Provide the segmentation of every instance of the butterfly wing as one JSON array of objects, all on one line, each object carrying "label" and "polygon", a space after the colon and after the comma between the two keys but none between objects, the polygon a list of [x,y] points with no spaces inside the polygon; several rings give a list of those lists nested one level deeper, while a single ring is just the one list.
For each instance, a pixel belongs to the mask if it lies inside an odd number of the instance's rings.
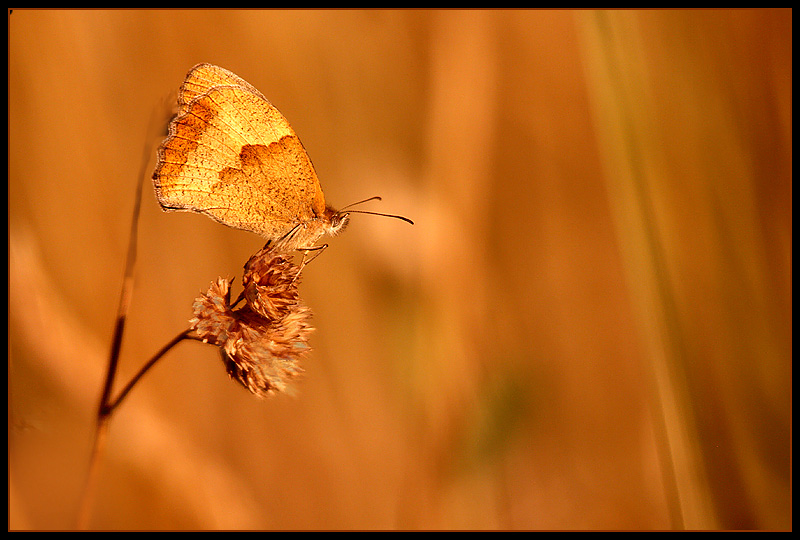
[{"label": "butterfly wing", "polygon": [[158,162],[153,178],[158,201],[165,210],[203,213],[226,225],[254,232],[270,239],[279,239],[298,224],[319,218],[325,211],[325,201],[318,179],[306,152],[287,120],[253,87],[231,72],[208,64],[199,64],[189,73],[179,96],[179,113],[170,124],[169,135],[158,151]]},{"label": "butterfly wing", "polygon": [[244,80],[235,74],[221,67],[206,63],[201,63],[193,67],[189,72],[184,82],[181,87],[178,100],[182,111],[194,98],[206,93],[212,88],[219,86],[238,86],[243,88],[267,101],[265,97],[254,87]]}]

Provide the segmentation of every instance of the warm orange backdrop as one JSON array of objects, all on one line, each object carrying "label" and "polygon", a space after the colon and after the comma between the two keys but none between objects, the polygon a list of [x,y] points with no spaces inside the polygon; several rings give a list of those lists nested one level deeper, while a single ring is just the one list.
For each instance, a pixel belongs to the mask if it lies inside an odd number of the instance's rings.
[{"label": "warm orange backdrop", "polygon": [[[9,16],[9,245],[9,529],[68,529],[74,527],[121,283],[134,192],[146,148],[150,175],[155,157],[147,122],[169,105],[189,68],[202,60],[230,69],[257,87],[289,118],[313,160],[329,201],[338,207],[376,194],[385,199],[366,208],[409,216],[417,223],[354,215],[349,229],[306,269],[300,293],[315,312],[314,348],[297,396],[260,401],[229,380],[214,349],[185,342],[154,367],[112,420],[90,527],[108,529],[547,529],[791,528],[792,11],[788,10],[680,11],[13,11]],[[142,206],[136,283],[121,360],[121,382],[188,323],[193,298],[219,276],[241,276],[241,265],[262,245],[258,238],[195,215],[161,213],[147,183]]]}]

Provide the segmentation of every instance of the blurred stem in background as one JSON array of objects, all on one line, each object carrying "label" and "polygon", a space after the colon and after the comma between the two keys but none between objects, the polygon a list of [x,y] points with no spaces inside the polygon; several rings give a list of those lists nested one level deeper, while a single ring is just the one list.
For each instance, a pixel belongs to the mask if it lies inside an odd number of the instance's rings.
[{"label": "blurred stem in background", "polygon": [[[759,27],[734,12],[600,11],[576,13],[584,39],[589,93],[592,97],[599,149],[606,168],[607,186],[634,309],[638,314],[652,374],[652,411],[659,434],[662,476],[674,527],[692,529],[791,528],[790,467],[791,335],[791,134],[782,139],[786,110],[769,110],[781,85],[786,65],[762,65],[747,47],[757,41],[747,33],[767,30],[765,45],[779,47],[787,30],[791,42],[791,28],[765,10]],[[764,430],[781,443],[774,447],[758,446]],[[785,145],[762,152],[775,133]],[[766,191],[783,192],[783,197],[766,197]],[[736,41],[740,31],[747,39]]]}]

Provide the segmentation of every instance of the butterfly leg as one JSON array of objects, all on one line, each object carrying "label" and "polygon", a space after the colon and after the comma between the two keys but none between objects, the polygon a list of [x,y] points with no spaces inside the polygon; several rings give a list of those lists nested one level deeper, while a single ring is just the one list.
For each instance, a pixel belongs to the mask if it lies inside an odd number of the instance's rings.
[{"label": "butterfly leg", "polygon": [[[299,269],[295,278],[296,279],[300,274],[306,265],[307,265],[319,256],[328,246],[328,244],[322,244],[324,245],[304,248],[298,248],[298,251],[302,251],[303,254]],[[317,252],[309,259],[307,259],[308,255],[312,251]]]}]

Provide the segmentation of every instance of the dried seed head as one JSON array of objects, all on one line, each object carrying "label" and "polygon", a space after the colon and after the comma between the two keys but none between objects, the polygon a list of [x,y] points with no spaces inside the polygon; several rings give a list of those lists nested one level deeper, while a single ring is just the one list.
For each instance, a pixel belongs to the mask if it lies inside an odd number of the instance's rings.
[{"label": "dried seed head", "polygon": [[299,301],[298,286],[300,268],[282,256],[275,254],[265,247],[247,261],[243,277],[244,295],[249,306],[264,317],[271,320],[276,320],[288,314]]},{"label": "dried seed head", "polygon": [[191,329],[205,342],[217,345],[226,342],[228,329],[235,319],[230,304],[230,281],[219,277],[216,282],[212,282],[207,294],[203,294],[194,301],[193,306],[194,317],[189,321]]},{"label": "dried seed head", "polygon": [[193,306],[194,316],[190,321],[191,327],[202,341],[219,346],[226,369],[230,376],[256,395],[261,397],[289,390],[287,382],[303,372],[298,361],[310,351],[307,342],[313,328],[310,323],[311,311],[300,303],[297,288],[299,268],[289,260],[267,249],[262,249],[247,262],[243,279],[245,305],[235,310],[230,301],[230,281],[221,278],[211,285],[207,293],[197,298]]}]

